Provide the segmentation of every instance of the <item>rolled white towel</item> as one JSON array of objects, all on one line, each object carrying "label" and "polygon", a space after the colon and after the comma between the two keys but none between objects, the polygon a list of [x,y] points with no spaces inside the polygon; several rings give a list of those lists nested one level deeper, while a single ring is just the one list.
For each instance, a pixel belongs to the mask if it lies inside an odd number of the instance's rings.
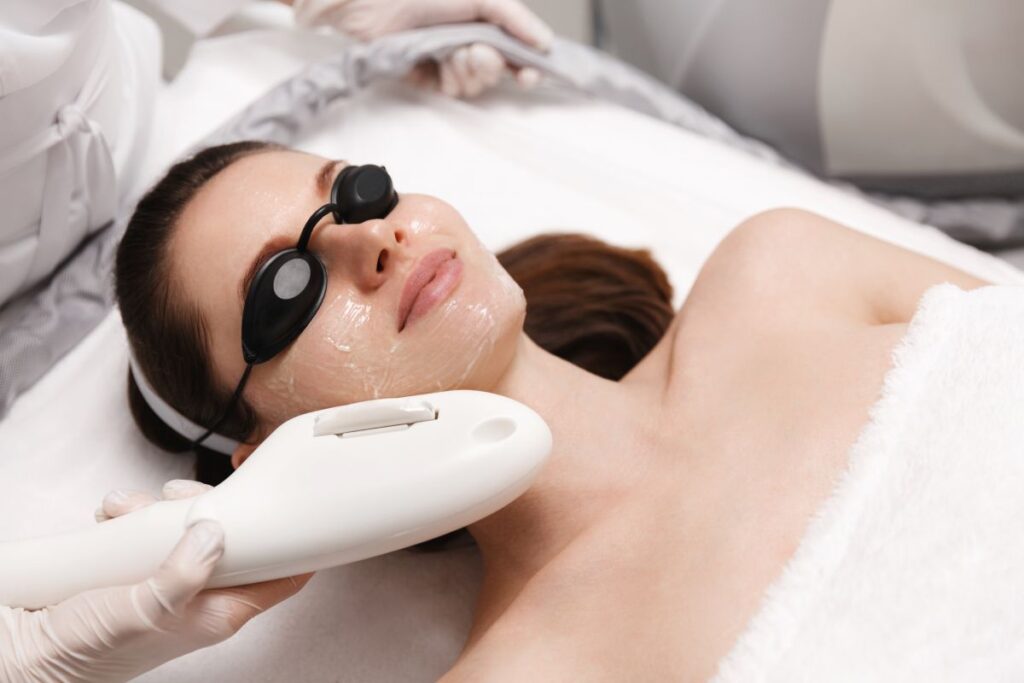
[{"label": "rolled white towel", "polygon": [[947,283],[932,288],[923,297],[905,338],[898,346],[880,398],[850,454],[849,464],[833,493],[819,511],[797,551],[728,656],[722,660],[715,680],[721,683],[764,681],[1024,681],[1024,287],[996,286],[965,292]]}]

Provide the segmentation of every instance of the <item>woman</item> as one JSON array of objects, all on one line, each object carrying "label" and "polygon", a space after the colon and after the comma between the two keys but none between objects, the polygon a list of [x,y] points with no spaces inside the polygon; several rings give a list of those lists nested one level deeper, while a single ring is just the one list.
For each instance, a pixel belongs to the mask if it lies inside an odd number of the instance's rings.
[{"label": "woman", "polygon": [[[504,394],[533,407],[549,422],[556,444],[549,464],[527,495],[469,528],[482,553],[486,572],[471,634],[447,680],[598,679],[698,680],[710,676],[801,539],[810,517],[828,494],[883,382],[892,348],[902,336],[924,290],[941,281],[972,289],[985,283],[949,267],[867,237],[807,212],[783,208],[756,216],[739,225],[709,258],[680,313],[670,318],[668,281],[647,257],[573,237],[540,237],[503,254],[508,273],[480,243],[454,209],[437,198],[405,193],[386,217],[340,227],[323,220],[309,243],[328,269],[328,286],[323,305],[304,332],[274,360],[255,366],[242,398],[216,430],[242,442],[230,459],[237,468],[274,426],[301,412],[370,398],[470,387]],[[191,420],[208,428],[225,410],[245,365],[238,346],[247,278],[265,253],[290,246],[344,164],[257,143],[243,143],[205,151],[178,166],[141,202],[118,253],[117,291],[133,355],[157,394]],[[457,285],[429,309],[401,305],[402,286],[421,258],[446,249],[462,266]],[[188,443],[156,420],[131,383],[132,407],[144,431],[161,446],[183,449]]]}]

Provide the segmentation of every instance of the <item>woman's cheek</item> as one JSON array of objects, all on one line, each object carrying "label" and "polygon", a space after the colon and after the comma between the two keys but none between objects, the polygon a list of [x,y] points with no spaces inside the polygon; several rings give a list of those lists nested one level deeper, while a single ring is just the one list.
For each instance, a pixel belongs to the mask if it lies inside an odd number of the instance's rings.
[{"label": "woman's cheek", "polygon": [[418,216],[413,216],[405,223],[412,238],[419,238],[437,231],[436,223],[431,220],[426,220],[422,217]]},{"label": "woman's cheek", "polygon": [[405,395],[465,388],[488,389],[507,362],[509,339],[516,339],[521,331],[525,305],[522,291],[488,250],[480,250],[481,258],[472,258],[467,253],[466,276],[452,296],[393,340],[383,373],[387,395]]},{"label": "woman's cheek", "polygon": [[325,324],[324,341],[338,351],[344,353],[352,353],[352,344],[367,335],[366,327],[374,312],[373,304],[359,302],[342,294],[337,294],[324,313]]},{"label": "woman's cheek", "polygon": [[320,357],[319,376],[333,385],[332,399],[337,403],[407,395],[454,388],[465,365],[461,351],[462,337],[455,329],[463,327],[466,304],[454,295],[429,314],[401,333],[396,332],[394,313],[366,304],[341,303],[326,310],[318,350]]},{"label": "woman's cheek", "polygon": [[307,369],[316,372],[328,386],[330,403],[335,404],[381,397],[386,390],[386,378],[381,376],[382,361],[394,335],[388,323],[393,324],[393,314],[381,306],[356,299],[351,291],[337,294],[320,309],[317,330],[313,333],[319,336],[315,354],[317,358],[316,368]]},{"label": "woman's cheek", "polygon": [[429,196],[412,194],[405,196],[388,220],[404,227],[411,238],[409,243],[414,249],[419,247],[419,240],[431,235],[440,233],[449,235],[463,233],[471,233],[464,220],[453,207],[442,201]]},{"label": "woman's cheek", "polygon": [[366,375],[362,368],[370,353],[367,339],[380,338],[374,327],[378,316],[373,305],[353,298],[349,292],[328,293],[327,297],[309,325],[272,365],[272,374],[264,383],[265,391],[260,392],[258,411],[279,423],[297,414],[360,400],[367,396]]},{"label": "woman's cheek", "polygon": [[446,301],[401,333],[396,333],[394,311],[353,298],[351,291],[338,293],[325,301],[313,322],[281,359],[272,379],[266,383],[266,402],[259,412],[276,417],[278,422],[303,412],[370,399],[411,395],[462,388],[488,390],[509,361],[525,315],[525,302],[522,291],[489,251],[466,253],[466,277]]}]

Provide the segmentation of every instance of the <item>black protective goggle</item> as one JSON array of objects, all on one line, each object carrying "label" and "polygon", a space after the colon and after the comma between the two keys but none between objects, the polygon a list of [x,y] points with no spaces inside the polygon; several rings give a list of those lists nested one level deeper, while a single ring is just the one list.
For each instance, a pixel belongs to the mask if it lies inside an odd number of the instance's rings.
[{"label": "black protective goggle", "polygon": [[373,165],[344,167],[331,186],[330,202],[318,208],[305,223],[296,246],[276,253],[261,266],[254,276],[246,296],[242,316],[242,351],[246,368],[223,414],[204,434],[192,443],[193,448],[215,432],[238,400],[254,365],[270,360],[295,340],[316,314],[324,298],[327,286],[327,271],[319,257],[307,248],[313,229],[329,214],[337,224],[351,224],[386,217],[397,204],[398,198],[391,178],[384,167]]}]

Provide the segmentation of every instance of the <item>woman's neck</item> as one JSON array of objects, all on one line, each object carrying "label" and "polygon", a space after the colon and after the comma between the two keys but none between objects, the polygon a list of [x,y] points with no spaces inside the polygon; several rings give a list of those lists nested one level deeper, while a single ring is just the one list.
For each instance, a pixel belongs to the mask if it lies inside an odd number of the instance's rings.
[{"label": "woman's neck", "polygon": [[658,406],[650,404],[654,392],[637,392],[635,388],[596,376],[545,351],[523,334],[512,363],[492,391],[513,398],[532,408],[546,420],[553,434],[553,449],[549,460],[530,490],[507,507],[469,527],[483,554],[485,578],[470,643],[477,639],[506,608],[527,583],[584,532],[612,510],[650,466],[642,454],[652,452],[641,444],[652,434]]}]

